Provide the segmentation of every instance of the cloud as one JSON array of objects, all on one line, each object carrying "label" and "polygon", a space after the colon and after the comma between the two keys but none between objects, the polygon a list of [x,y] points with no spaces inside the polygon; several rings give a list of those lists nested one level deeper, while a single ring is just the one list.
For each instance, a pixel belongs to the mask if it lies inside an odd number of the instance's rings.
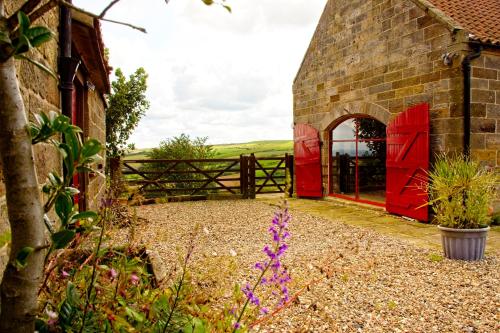
[{"label": "cloud", "polygon": [[[115,68],[120,67],[128,74],[143,66],[148,73],[148,96],[151,106],[130,140],[140,147],[153,147],[166,138],[186,133],[194,137],[208,135],[210,143],[240,142],[263,139],[292,139],[292,97],[291,86],[325,4],[327,0],[228,0],[233,9],[233,15],[218,7],[207,7],[199,0],[173,0],[166,6],[162,0],[122,0],[109,12],[110,18],[127,21],[147,28],[148,34],[144,35],[128,28],[105,23],[103,29],[105,43],[110,48],[111,63]],[[98,12],[102,6],[102,0],[76,0],[77,4]]]}]

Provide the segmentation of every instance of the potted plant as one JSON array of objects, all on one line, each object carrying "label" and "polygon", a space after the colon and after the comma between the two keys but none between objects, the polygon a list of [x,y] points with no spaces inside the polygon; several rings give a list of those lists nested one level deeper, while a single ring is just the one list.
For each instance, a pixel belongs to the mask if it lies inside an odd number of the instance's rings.
[{"label": "potted plant", "polygon": [[499,183],[499,177],[493,170],[482,167],[479,163],[461,155],[447,156],[443,154],[438,156],[432,170],[429,174],[430,181],[429,186],[430,204],[433,208],[435,215],[435,219],[441,232],[442,242],[445,257],[452,259],[471,260],[481,260],[484,254],[486,239],[491,221],[490,213],[490,204],[496,193],[496,188]]}]

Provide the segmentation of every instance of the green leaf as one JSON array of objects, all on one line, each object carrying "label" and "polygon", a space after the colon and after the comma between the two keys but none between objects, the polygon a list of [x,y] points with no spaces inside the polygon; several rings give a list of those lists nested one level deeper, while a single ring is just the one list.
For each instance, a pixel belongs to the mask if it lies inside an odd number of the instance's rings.
[{"label": "green leaf", "polygon": [[24,35],[20,35],[18,38],[14,39],[13,44],[15,48],[14,55],[18,56],[29,51],[32,47],[32,46],[28,38]]},{"label": "green leaf", "polygon": [[200,319],[195,317],[189,322],[184,326],[183,333],[203,333],[207,332],[204,322]]},{"label": "green leaf", "polygon": [[23,247],[17,254],[16,256],[15,265],[17,269],[21,269],[26,267],[28,258],[30,254],[34,252],[34,248],[30,247]]},{"label": "green leaf", "polygon": [[232,10],[230,6],[226,5],[221,5],[230,13],[232,13]]},{"label": "green leaf", "polygon": [[55,210],[63,225],[67,225],[70,215],[72,212],[74,207],[73,206],[73,202],[72,197],[62,193],[63,194],[59,194],[56,200],[55,206]]},{"label": "green leaf", "polygon": [[40,128],[36,125],[32,123],[30,123],[30,134],[33,141],[33,144],[37,143],[36,142],[34,139],[38,136],[40,132]]},{"label": "green leaf", "polygon": [[98,140],[94,139],[90,139],[84,143],[81,153],[83,159],[85,159],[93,156],[97,154],[101,151],[102,147],[101,143]]},{"label": "green leaf", "polygon": [[58,115],[52,122],[54,130],[58,131],[59,132],[65,132],[71,124],[69,118],[63,115]]},{"label": "green leaf", "polygon": [[66,144],[70,147],[72,154],[73,161],[78,159],[81,144],[80,141],[81,141],[77,135],[74,131],[66,131],[64,135],[66,142]]},{"label": "green leaf", "polygon": [[43,184],[42,191],[43,193],[48,194],[50,193],[53,187],[49,184],[45,184],[44,186]]},{"label": "green leaf", "polygon": [[208,6],[213,4],[215,2],[212,0],[202,0],[206,6],[207,4]]},{"label": "green leaf", "polygon": [[76,234],[74,231],[70,230],[63,230],[52,234],[51,238],[52,238],[54,248],[57,249],[61,249],[67,246],[74,238]]},{"label": "green leaf", "polygon": [[60,143],[58,147],[63,157],[63,162],[67,172],[65,176],[66,179],[70,179],[73,177],[74,171],[74,160],[73,153],[71,149],[67,144],[63,143]]},{"label": "green leaf", "polygon": [[79,194],[80,192],[77,188],[71,187],[65,187],[64,192],[67,194],[65,195],[73,196]]},{"label": "green leaf", "polygon": [[126,314],[134,320],[140,323],[144,321],[144,315],[143,315],[139,313],[127,306],[126,305],[125,310]]},{"label": "green leaf", "polygon": [[92,211],[85,211],[72,216],[71,221],[71,223],[81,220],[87,219],[91,219],[95,222],[98,218],[98,214],[96,212]]},{"label": "green leaf", "polygon": [[28,29],[25,33],[25,36],[29,39],[31,44],[33,47],[37,47],[42,44],[48,41],[53,37],[53,32],[48,29],[44,27],[40,26],[39,26]]},{"label": "green leaf", "polygon": [[0,31],[0,42],[10,45],[12,45],[12,42],[9,36],[6,32],[2,31]]},{"label": "green leaf", "polygon": [[17,14],[18,21],[20,34],[23,34],[28,30],[31,23],[28,16],[23,12],[21,11],[20,10]]},{"label": "green leaf", "polygon": [[62,180],[56,172],[50,172],[48,175],[49,180],[51,184],[55,186],[59,186],[62,185]]},{"label": "green leaf", "polygon": [[82,165],[83,166],[78,166],[77,169],[78,172],[87,173],[96,172],[96,171],[89,167]]},{"label": "green leaf", "polygon": [[41,114],[36,113],[38,114],[34,114],[35,119],[36,119],[40,126],[42,126],[46,124],[48,119],[44,113],[39,113]]}]

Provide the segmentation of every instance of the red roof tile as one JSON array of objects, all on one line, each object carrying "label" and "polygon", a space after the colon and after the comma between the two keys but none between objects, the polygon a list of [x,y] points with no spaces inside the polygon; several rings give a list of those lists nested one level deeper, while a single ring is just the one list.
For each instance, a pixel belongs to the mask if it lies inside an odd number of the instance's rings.
[{"label": "red roof tile", "polygon": [[470,39],[479,41],[483,43],[500,45],[500,0],[427,0],[460,25],[471,34]]}]

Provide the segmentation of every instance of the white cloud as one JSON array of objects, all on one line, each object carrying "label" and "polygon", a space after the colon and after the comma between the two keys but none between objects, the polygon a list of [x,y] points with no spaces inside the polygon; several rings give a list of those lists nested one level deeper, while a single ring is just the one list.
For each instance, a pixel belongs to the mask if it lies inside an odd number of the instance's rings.
[{"label": "white cloud", "polygon": [[[262,139],[292,139],[292,83],[326,1],[322,0],[227,0],[233,9],[233,14],[229,14],[222,8],[204,6],[200,0],[171,0],[168,6],[161,0],[123,0],[109,11],[109,18],[124,20],[147,28],[147,35],[116,25],[103,23],[103,32],[106,45],[110,48],[112,65],[123,69],[127,74],[142,66],[149,74],[148,97],[151,103],[151,107],[130,140],[140,147],[155,147],[161,140],[184,133],[194,136],[208,136],[211,143],[237,142]],[[77,0],[77,4],[96,11],[103,8],[102,0]]]}]

